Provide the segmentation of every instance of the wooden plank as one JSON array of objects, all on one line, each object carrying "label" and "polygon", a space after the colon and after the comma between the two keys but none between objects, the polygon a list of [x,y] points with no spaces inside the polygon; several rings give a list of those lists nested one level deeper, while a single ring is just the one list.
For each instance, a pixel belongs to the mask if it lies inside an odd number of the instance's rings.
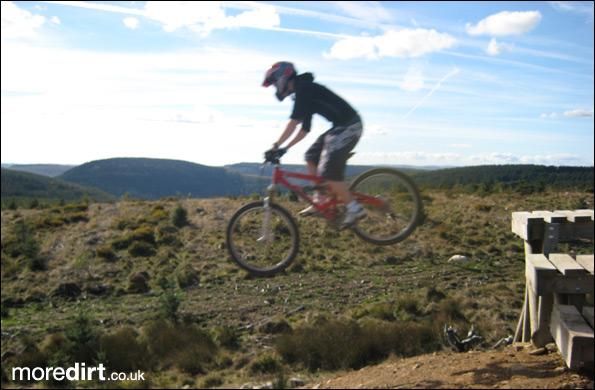
[{"label": "wooden plank", "polygon": [[575,276],[579,277],[586,273],[585,269],[573,259],[570,255],[566,254],[549,254],[549,260],[564,276],[571,277]]},{"label": "wooden plank", "polygon": [[554,299],[553,295],[552,293],[541,296],[538,297],[537,322],[537,327],[531,336],[533,344],[538,347],[543,347],[553,340],[549,329],[550,317]]},{"label": "wooden plank", "polygon": [[588,222],[593,220],[593,210],[556,210],[555,213],[558,214],[565,215],[568,221],[573,222]]},{"label": "wooden plank", "polygon": [[537,217],[533,216],[531,212],[512,212],[512,221],[511,226],[512,232],[516,234],[520,237],[525,240],[529,240],[529,225],[537,223],[544,223],[542,217]]},{"label": "wooden plank", "polygon": [[531,254],[526,256],[526,265],[525,270],[527,285],[531,287],[537,295],[541,296],[548,292],[551,292],[551,287],[555,279],[559,273],[555,266],[542,254]]},{"label": "wooden plank", "polygon": [[592,221],[594,218],[594,210],[592,209],[579,209],[574,211],[581,212],[581,213],[583,212],[590,215]]},{"label": "wooden plank", "polygon": [[594,255],[577,255],[576,258],[576,262],[582,266],[585,270],[591,274],[594,274]]},{"label": "wooden plank", "polygon": [[550,327],[551,333],[567,365],[571,369],[576,370],[584,367],[592,369],[594,360],[594,339],[593,330],[585,321],[577,309],[573,306],[554,304],[551,317]]},{"label": "wooden plank", "polygon": [[582,314],[585,319],[592,329],[594,326],[594,307],[592,306],[584,306],[582,310]]},{"label": "wooden plank", "polygon": [[550,223],[564,223],[568,221],[566,215],[549,211],[533,211],[532,214],[533,217],[539,217],[543,218],[545,222]]}]

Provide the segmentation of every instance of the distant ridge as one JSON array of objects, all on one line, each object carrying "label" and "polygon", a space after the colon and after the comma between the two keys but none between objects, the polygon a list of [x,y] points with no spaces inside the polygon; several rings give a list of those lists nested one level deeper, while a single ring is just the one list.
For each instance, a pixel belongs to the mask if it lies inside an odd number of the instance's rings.
[{"label": "distant ridge", "polygon": [[230,172],[221,167],[211,167],[179,160],[140,158],[114,158],[89,162],[76,167],[64,173],[61,178],[67,181],[98,188],[115,196],[121,196],[125,194],[135,197],[146,199],[155,199],[168,196],[210,197],[247,194],[261,189],[257,179],[249,178],[236,173]]},{"label": "distant ridge", "polygon": [[[223,167],[212,167],[179,160],[140,158],[113,158],[89,162],[72,168],[50,182],[51,178],[12,170],[2,170],[2,196],[3,202],[9,197],[49,199],[78,199],[85,195],[93,199],[105,199],[110,196],[119,197],[125,194],[139,199],[155,199],[171,196],[179,196],[199,198],[246,195],[263,192],[269,182],[272,168],[269,164],[262,172],[260,163],[243,163],[227,165]],[[486,165],[478,166],[438,169],[432,170],[427,167],[394,166],[395,168],[409,174],[422,189],[464,187],[473,190],[511,189],[523,192],[541,191],[547,188],[593,191],[593,167],[564,167],[533,165]],[[373,167],[366,165],[352,165],[347,168],[346,177],[353,177]],[[305,167],[300,164],[286,164],[283,169],[305,172]],[[48,167],[52,164],[35,164],[27,167]],[[68,186],[71,182],[78,186]]]},{"label": "distant ridge", "polygon": [[76,166],[74,165],[46,164],[2,164],[2,168],[5,168],[13,170],[27,172],[50,177],[56,177],[61,175],[65,172]]},{"label": "distant ridge", "polygon": [[416,173],[414,178],[418,184],[433,188],[450,188],[454,186],[477,185],[493,185],[498,184],[513,187],[528,185],[548,186],[556,188],[593,190],[594,180],[594,167],[581,167],[530,165],[483,165],[477,166],[442,169]]},{"label": "distant ridge", "polygon": [[61,200],[68,201],[79,200],[86,197],[91,200],[100,201],[106,201],[113,200],[112,196],[100,190],[83,186],[58,179],[31,173],[2,168],[1,171],[1,197],[3,203],[10,200],[35,200],[57,201]]}]

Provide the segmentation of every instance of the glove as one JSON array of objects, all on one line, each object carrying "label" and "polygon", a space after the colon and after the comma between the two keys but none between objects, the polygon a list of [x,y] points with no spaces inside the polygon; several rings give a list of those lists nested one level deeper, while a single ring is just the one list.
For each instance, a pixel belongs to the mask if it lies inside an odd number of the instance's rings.
[{"label": "glove", "polygon": [[265,162],[279,163],[279,158],[280,158],[287,152],[287,148],[283,148],[275,149],[274,148],[265,152],[264,157],[265,155]]}]

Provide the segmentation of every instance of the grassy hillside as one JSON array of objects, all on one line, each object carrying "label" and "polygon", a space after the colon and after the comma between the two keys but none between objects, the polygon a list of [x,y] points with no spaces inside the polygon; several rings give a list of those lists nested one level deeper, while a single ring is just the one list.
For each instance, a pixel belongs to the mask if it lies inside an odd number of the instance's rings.
[{"label": "grassy hillside", "polygon": [[32,201],[51,203],[55,203],[59,201],[67,201],[80,200],[87,197],[89,200],[106,201],[113,199],[110,195],[100,190],[66,182],[62,180],[25,172],[20,172],[7,169],[1,169],[1,196],[3,207],[11,203],[28,206]]},{"label": "grassy hillside", "polygon": [[261,189],[256,179],[245,178],[238,174],[228,172],[222,168],[205,166],[184,161],[140,158],[115,158],[106,160],[93,161],[74,168],[63,174],[62,179],[84,185],[93,186],[116,196],[127,194],[133,197],[148,199],[155,199],[167,196],[207,197],[233,195],[248,194]]},{"label": "grassy hillside", "polygon": [[[390,355],[407,356],[444,349],[441,333],[444,324],[454,324],[464,335],[472,324],[486,341],[477,348],[488,348],[496,341],[513,333],[522,306],[524,287],[523,242],[509,231],[512,211],[593,208],[592,193],[547,191],[526,196],[512,191],[477,195],[458,191],[426,190],[423,195],[427,218],[411,237],[396,246],[378,247],[362,242],[350,232],[331,231],[320,219],[298,219],[302,243],[297,261],[284,273],[273,278],[252,278],[229,261],[225,246],[225,228],[232,213],[249,199],[186,199],[179,201],[125,201],[37,210],[2,210],[2,368],[7,371],[14,365],[44,366],[69,361],[105,362],[111,371],[142,370],[146,373],[144,383],[123,383],[119,386],[164,387],[233,387],[272,380],[280,387],[291,377],[313,378],[320,372],[357,368],[383,360]],[[282,200],[282,204],[296,214],[303,205]],[[467,255],[469,262],[447,262],[455,254]],[[592,243],[572,247],[578,251],[592,251]],[[172,217],[182,215],[187,212],[187,220]]]}]

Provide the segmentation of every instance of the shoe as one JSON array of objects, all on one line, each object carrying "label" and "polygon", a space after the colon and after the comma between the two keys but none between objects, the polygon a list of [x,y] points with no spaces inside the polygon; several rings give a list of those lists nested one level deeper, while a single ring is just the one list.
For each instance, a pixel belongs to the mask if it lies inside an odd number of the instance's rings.
[{"label": "shoe", "polygon": [[306,217],[314,216],[319,214],[317,209],[312,205],[310,205],[310,206],[302,210],[298,213],[299,216]]},{"label": "shoe", "polygon": [[343,229],[351,227],[366,216],[366,211],[358,204],[355,208],[349,209],[349,207],[345,214],[345,217],[341,225],[341,229]]}]

